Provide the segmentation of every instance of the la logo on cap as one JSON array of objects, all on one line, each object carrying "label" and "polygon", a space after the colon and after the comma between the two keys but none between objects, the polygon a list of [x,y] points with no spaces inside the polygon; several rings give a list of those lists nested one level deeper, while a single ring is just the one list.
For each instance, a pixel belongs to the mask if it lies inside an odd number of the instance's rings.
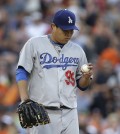
[{"label": "la logo on cap", "polygon": [[70,17],[69,15],[68,20],[69,18],[68,23],[72,23],[73,21]]}]

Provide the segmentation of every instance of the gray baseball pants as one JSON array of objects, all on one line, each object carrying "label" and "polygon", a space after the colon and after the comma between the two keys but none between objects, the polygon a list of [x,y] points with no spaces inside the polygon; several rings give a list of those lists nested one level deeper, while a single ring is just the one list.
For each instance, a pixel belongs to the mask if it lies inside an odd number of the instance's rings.
[{"label": "gray baseball pants", "polygon": [[40,125],[36,127],[31,128],[27,131],[29,131],[28,134],[79,134],[79,129],[78,116],[77,109],[62,109],[60,110],[47,110],[51,121],[51,123],[46,125]]}]

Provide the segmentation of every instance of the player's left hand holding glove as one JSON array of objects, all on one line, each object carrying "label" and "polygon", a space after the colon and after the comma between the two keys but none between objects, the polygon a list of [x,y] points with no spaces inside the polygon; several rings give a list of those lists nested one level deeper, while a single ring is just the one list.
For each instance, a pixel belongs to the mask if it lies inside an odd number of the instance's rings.
[{"label": "player's left hand holding glove", "polygon": [[39,103],[32,101],[34,100],[27,99],[29,100],[27,100],[19,105],[17,110],[19,117],[20,123],[23,128],[30,128],[34,126],[38,126],[40,123],[40,125],[44,125],[50,123],[50,120],[48,114],[46,110],[42,104],[37,104]]}]

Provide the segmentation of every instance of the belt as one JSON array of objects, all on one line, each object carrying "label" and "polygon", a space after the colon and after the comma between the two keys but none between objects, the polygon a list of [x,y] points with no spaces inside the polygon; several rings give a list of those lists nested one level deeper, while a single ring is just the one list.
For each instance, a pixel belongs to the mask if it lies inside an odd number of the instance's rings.
[{"label": "belt", "polygon": [[43,106],[46,108],[44,109],[55,110],[67,109],[71,109],[72,108],[67,107],[63,105],[62,107],[61,105],[59,109],[59,107],[51,106]]}]

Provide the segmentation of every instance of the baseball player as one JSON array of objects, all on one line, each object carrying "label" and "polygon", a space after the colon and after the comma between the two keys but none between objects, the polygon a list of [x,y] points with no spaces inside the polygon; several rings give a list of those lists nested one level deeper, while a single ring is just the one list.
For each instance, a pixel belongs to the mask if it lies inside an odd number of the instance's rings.
[{"label": "baseball player", "polygon": [[[50,35],[46,35],[29,39],[21,50],[16,72],[16,78],[21,99],[21,102],[18,108],[18,112],[20,120],[21,126],[24,128],[28,128],[30,134],[79,134],[79,127],[77,111],[76,91],[77,87],[81,90],[86,90],[89,86],[91,81],[91,77],[93,72],[93,68],[92,64],[88,63],[87,62],[86,56],[82,48],[78,45],[70,41],[74,31],[79,29],[75,25],[75,17],[74,13],[66,9],[60,10],[55,13],[52,24],[51,23],[52,32]],[[84,64],[88,64],[89,71],[85,73],[81,72],[80,68]],[[38,105],[42,106],[42,111],[40,106]]]}]

